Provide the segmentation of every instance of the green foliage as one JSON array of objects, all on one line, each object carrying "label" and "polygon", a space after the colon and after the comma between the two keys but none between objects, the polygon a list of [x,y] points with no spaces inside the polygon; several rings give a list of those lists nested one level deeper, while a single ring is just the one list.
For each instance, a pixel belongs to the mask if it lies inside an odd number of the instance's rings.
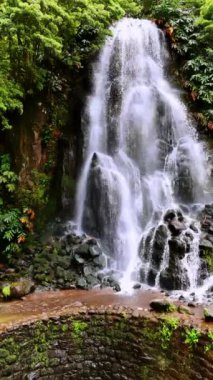
[{"label": "green foliage", "polygon": [[190,348],[192,348],[198,343],[201,333],[200,331],[194,328],[186,328],[185,331],[185,335],[184,333],[185,338],[184,342],[189,345]]},{"label": "green foliage", "polygon": [[6,298],[10,296],[11,292],[10,285],[7,285],[3,287],[2,290],[3,297]]},{"label": "green foliage", "polygon": [[162,19],[166,22],[170,21],[173,18],[177,18],[175,17],[179,16],[179,11],[178,7],[179,3],[179,0],[164,0],[160,1],[154,1],[152,4],[152,13],[160,19]]},{"label": "green foliage", "polygon": [[83,332],[88,328],[88,324],[85,322],[80,321],[76,320],[77,321],[73,321],[73,331],[75,335],[81,334]]},{"label": "green foliage", "polygon": [[5,154],[0,156],[0,253],[5,254],[9,260],[13,253],[20,251],[20,246],[19,244],[20,238],[25,239],[25,231],[23,226],[20,220],[22,214],[21,210],[13,206],[13,195],[16,190],[17,183],[18,179],[17,175],[11,170],[11,166],[10,159],[9,155]]},{"label": "green foliage", "polygon": [[31,182],[25,186],[23,186],[19,189],[19,193],[18,195],[20,204],[21,204],[23,208],[25,207],[29,207],[37,209],[42,212],[43,208],[47,205],[48,201],[48,196],[50,187],[50,183],[51,177],[47,174],[37,170],[38,169],[33,169],[31,173]]},{"label": "green foliage", "polygon": [[212,250],[205,249],[203,252],[203,256],[202,256],[205,261],[207,264],[209,272],[212,273],[213,271],[213,257]]},{"label": "green foliage", "polygon": [[208,351],[213,350],[213,329],[211,329],[208,334],[209,344],[205,345],[205,349],[204,347],[205,352],[210,352]]},{"label": "green foliage", "polygon": [[207,119],[212,119],[211,105],[213,101],[213,52],[212,48],[213,36],[213,5],[212,0],[162,0],[158,1],[154,1],[150,7],[151,15],[162,22],[168,32],[170,39],[171,45],[174,50],[181,58],[181,67],[183,67],[184,85],[190,91],[193,101],[199,101],[202,109]]},{"label": "green foliage", "polygon": [[45,326],[44,323],[39,321],[35,324],[35,328],[33,336],[33,354],[31,360],[31,364],[32,368],[33,368],[37,367],[35,366],[41,363],[42,364],[46,367],[48,367],[49,361],[48,351],[50,346],[50,341],[48,340],[47,331]]},{"label": "green foliage", "polygon": [[82,343],[83,335],[86,330],[87,330],[88,326],[89,325],[85,322],[78,320],[73,320],[72,323],[73,330],[72,333],[72,337],[74,341],[77,345],[81,345]]},{"label": "green foliage", "polygon": [[105,36],[109,33],[108,28],[111,23],[127,14],[136,15],[140,9],[134,0],[64,0],[2,0],[0,4],[0,51],[1,55],[0,72],[0,120],[3,128],[10,128],[6,112],[16,110],[21,113],[23,96],[41,91],[45,88],[49,91],[61,91],[61,85],[59,79],[61,68],[76,70],[81,68],[85,59],[100,47]]},{"label": "green foliage", "polygon": [[171,339],[173,332],[178,328],[179,324],[179,320],[176,318],[169,318],[167,317],[162,323],[162,325],[160,329],[159,335],[161,343],[161,347],[164,349],[167,349]]},{"label": "green foliage", "polygon": [[[0,156],[0,197],[6,192],[7,192],[11,193],[15,191],[16,185],[18,178],[16,174],[11,170],[11,165],[10,158],[8,154],[5,154]],[[0,201],[1,202],[3,202],[3,200]]]}]

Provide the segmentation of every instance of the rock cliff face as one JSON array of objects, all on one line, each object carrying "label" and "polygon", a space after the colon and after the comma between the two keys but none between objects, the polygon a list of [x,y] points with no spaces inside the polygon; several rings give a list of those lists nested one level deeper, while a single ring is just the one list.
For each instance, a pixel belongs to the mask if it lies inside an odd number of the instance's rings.
[{"label": "rock cliff face", "polygon": [[17,327],[0,334],[0,378],[6,380],[34,379],[55,380],[63,379],[116,380],[181,380],[200,379],[211,380],[213,376],[213,360],[212,341],[206,332],[201,334],[196,329],[186,326],[179,326],[179,321],[173,318],[157,319],[144,317],[139,310],[131,311],[127,308],[119,307],[113,309],[109,307],[89,308],[82,307],[73,308],[69,315],[52,318]]},{"label": "rock cliff face", "polygon": [[[0,153],[9,153],[12,159],[12,168],[19,175],[18,206],[23,203],[25,207],[32,207],[38,214],[42,207],[46,214],[46,220],[63,210],[67,209],[69,216],[73,214],[73,209],[72,205],[75,191],[75,182],[79,172],[79,168],[83,149],[82,132],[82,118],[86,94],[88,93],[89,81],[88,65],[85,64],[85,68],[71,77],[71,73],[65,73],[66,79],[66,84],[57,93],[49,93],[47,92],[29,96],[25,100],[23,114],[19,116],[14,114],[11,118],[12,130],[8,131],[0,131]],[[49,206],[52,208],[50,214],[43,206]]]}]

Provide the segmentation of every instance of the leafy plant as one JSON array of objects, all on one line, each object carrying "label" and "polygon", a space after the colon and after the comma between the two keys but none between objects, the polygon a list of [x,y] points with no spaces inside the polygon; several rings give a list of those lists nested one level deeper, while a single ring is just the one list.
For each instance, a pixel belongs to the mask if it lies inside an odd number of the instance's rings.
[{"label": "leafy plant", "polygon": [[210,330],[208,334],[209,344],[205,345],[205,349],[204,347],[205,352],[210,352],[208,351],[213,350],[213,329],[211,330]]},{"label": "leafy plant", "polygon": [[185,331],[185,338],[184,342],[190,346],[191,349],[193,347],[198,343],[201,333],[200,331],[194,328],[186,328]]},{"label": "leafy plant", "polygon": [[13,253],[20,251],[20,243],[25,241],[27,231],[26,226],[22,223],[21,218],[23,214],[21,210],[13,205],[14,201],[13,196],[16,190],[18,178],[14,171],[11,170],[10,158],[8,154],[3,154],[5,155],[0,156],[0,245],[1,253],[5,255],[9,259],[12,257]]},{"label": "leafy plant", "polygon": [[212,89],[213,83],[213,67],[212,63],[213,55],[212,45],[213,27],[213,5],[211,0],[161,0],[159,1],[154,1],[150,8],[151,15],[156,18],[156,22],[165,30],[166,34],[170,41],[171,47],[180,58],[180,64],[179,71],[182,77],[182,83],[189,93],[192,101],[196,103],[196,111],[199,106],[204,115],[206,127],[212,119],[211,105],[213,101],[213,93]]},{"label": "leafy plant", "polygon": [[178,327],[179,325],[179,320],[176,318],[165,318],[165,319],[162,323],[162,324],[159,335],[161,343],[161,347],[164,349],[167,349],[173,333]]},{"label": "leafy plant", "polygon": [[83,61],[88,58],[88,54],[93,54],[101,45],[105,37],[109,32],[108,28],[111,23],[127,14],[137,14],[140,8],[134,0],[66,0],[45,0],[2,0],[0,4],[0,51],[1,55],[0,74],[0,120],[3,128],[10,128],[7,112],[16,110],[21,113],[23,109],[23,98],[46,89],[53,92],[57,91],[61,93],[63,85],[60,74],[61,68],[79,70],[83,65]]},{"label": "leafy plant", "polygon": [[2,288],[2,293],[4,297],[5,298],[9,297],[11,293],[10,285],[7,285]]}]

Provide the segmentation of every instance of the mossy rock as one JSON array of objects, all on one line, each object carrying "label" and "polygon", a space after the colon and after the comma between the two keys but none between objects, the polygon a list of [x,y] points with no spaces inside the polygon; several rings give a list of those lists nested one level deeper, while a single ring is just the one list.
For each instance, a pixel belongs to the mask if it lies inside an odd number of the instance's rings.
[{"label": "mossy rock", "polygon": [[35,290],[35,285],[33,281],[31,279],[23,278],[24,279],[19,279],[18,281],[7,284],[4,286],[3,286],[1,290],[3,298],[6,299],[17,299],[21,298],[26,295]]},{"label": "mossy rock", "polygon": [[173,312],[177,310],[177,307],[167,299],[165,298],[161,298],[163,299],[155,299],[150,302],[150,305],[151,309],[157,312]]}]

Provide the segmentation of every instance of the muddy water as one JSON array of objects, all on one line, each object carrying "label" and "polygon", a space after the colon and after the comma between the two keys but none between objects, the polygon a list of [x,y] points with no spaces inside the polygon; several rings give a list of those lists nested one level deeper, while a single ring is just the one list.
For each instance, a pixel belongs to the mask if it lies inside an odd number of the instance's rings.
[{"label": "muddy water", "polygon": [[[98,290],[89,290],[91,291],[79,290],[49,291],[46,292],[30,294],[22,300],[0,303],[0,332],[12,327],[40,319],[47,319],[54,316],[72,314],[84,313],[87,308],[103,309],[104,310],[110,308],[117,310],[120,306],[125,307],[132,313],[136,310],[141,314],[148,317],[152,317],[156,315],[152,312],[150,312],[149,304],[152,299],[161,297],[162,299],[163,294],[152,291],[146,291],[138,290],[132,295],[123,295],[114,292],[110,289]],[[199,305],[191,309],[193,314],[193,315],[182,314],[178,313],[178,317],[183,320],[183,322],[195,325],[203,329],[211,326],[204,323],[202,318],[203,312],[203,306]]]}]

